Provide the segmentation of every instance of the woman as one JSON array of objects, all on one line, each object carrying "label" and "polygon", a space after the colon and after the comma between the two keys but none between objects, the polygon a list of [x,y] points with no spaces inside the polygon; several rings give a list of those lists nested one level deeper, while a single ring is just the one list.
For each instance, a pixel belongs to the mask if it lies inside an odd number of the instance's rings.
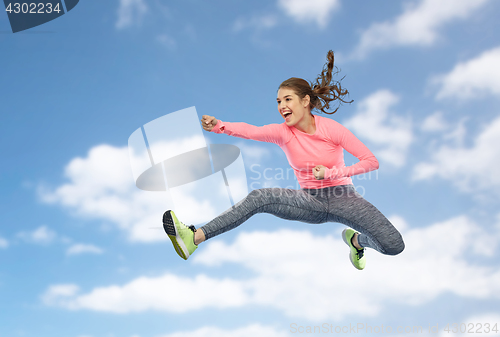
[{"label": "woman", "polygon": [[[350,247],[349,257],[352,263],[359,270],[364,269],[366,263],[365,248],[369,247],[388,255],[396,255],[403,251],[404,243],[400,234],[382,213],[357,193],[352,183],[351,176],[378,169],[378,161],[368,148],[347,129],[335,121],[310,113],[315,108],[330,115],[338,111],[327,112],[331,102],[345,103],[344,97],[349,93],[341,88],[340,83],[332,80],[332,72],[334,68],[334,54],[329,50],[326,65],[313,86],[303,79],[291,78],[280,84],[277,97],[278,109],[285,123],[267,125],[258,127],[244,123],[235,123],[223,122],[212,116],[203,115],[201,122],[205,131],[221,133],[242,138],[274,143],[281,147],[294,171],[301,189],[266,188],[254,190],[238,203],[211,221],[197,230],[192,226],[188,227],[178,220],[172,211],[166,211],[163,217],[164,228],[179,255],[186,260],[191,255],[201,242],[238,226],[256,213],[269,213],[281,218],[317,224],[327,222],[337,222],[350,226],[342,232],[343,241]],[[359,162],[346,168],[343,158],[343,149],[357,157]]]}]

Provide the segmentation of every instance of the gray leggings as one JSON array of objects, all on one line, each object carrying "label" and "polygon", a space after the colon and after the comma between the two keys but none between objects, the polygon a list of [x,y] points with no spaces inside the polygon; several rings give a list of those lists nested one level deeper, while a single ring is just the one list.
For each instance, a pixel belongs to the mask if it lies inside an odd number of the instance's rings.
[{"label": "gray leggings", "polygon": [[254,190],[238,203],[227,210],[201,228],[208,239],[237,227],[256,213],[269,213],[283,219],[299,221],[314,224],[329,222],[336,222],[344,224],[361,233],[358,237],[359,244],[364,247],[369,247],[388,255],[396,255],[403,251],[404,243],[401,235],[397,230],[381,212],[358,193],[353,185],[341,185],[319,189],[303,189],[299,190],[279,188],[266,188]]}]

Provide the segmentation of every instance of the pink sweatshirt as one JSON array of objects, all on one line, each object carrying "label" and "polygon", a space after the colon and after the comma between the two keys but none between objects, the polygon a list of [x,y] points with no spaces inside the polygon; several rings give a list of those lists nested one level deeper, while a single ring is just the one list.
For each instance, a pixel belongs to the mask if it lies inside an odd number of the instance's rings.
[{"label": "pink sweatshirt", "polygon": [[[232,136],[277,144],[285,153],[290,165],[294,171],[301,188],[315,189],[340,185],[352,184],[351,176],[361,174],[378,169],[378,161],[369,149],[346,128],[336,121],[314,114],[316,129],[315,134],[311,135],[298,130],[294,126],[290,127],[285,124],[272,124],[259,127],[243,123],[233,123],[218,121],[211,132],[222,133]],[[355,164],[346,168],[343,155],[343,148],[360,160]],[[312,169],[319,164],[326,167],[324,180],[315,179]]]}]

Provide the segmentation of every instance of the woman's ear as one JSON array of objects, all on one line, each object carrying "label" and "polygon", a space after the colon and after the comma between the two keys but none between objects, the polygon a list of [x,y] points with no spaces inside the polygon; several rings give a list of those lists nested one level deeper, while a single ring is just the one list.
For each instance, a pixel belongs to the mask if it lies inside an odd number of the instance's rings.
[{"label": "woman's ear", "polygon": [[308,95],[306,95],[302,100],[303,107],[305,108],[309,106],[310,102],[310,96]]}]

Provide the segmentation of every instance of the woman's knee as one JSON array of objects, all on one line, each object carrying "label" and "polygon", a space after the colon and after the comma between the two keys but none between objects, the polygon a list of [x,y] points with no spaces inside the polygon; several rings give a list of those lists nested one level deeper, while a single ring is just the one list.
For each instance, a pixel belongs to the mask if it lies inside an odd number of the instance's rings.
[{"label": "woman's knee", "polygon": [[405,244],[401,236],[396,240],[393,240],[390,244],[385,246],[384,249],[384,254],[389,255],[397,255],[401,253],[405,248]]}]

